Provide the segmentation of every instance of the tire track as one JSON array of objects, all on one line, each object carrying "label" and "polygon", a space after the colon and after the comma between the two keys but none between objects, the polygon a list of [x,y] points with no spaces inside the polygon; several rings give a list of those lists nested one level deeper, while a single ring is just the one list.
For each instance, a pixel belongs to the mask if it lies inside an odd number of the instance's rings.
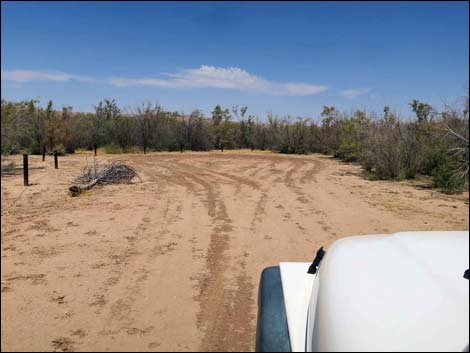
[{"label": "tire track", "polygon": [[230,179],[236,185],[244,184],[254,188],[259,188],[258,184],[230,174],[210,171],[202,167],[180,163],[169,163],[165,161],[162,165],[193,185],[190,189],[198,195],[193,184],[197,184],[203,188],[205,195],[203,201],[213,222],[209,245],[206,254],[206,270],[195,277],[199,294],[194,298],[199,304],[200,308],[197,318],[198,327],[204,333],[199,350],[203,351],[248,350],[252,345],[253,339],[252,335],[253,329],[249,324],[252,311],[246,304],[252,302],[254,287],[242,268],[240,273],[235,279],[227,278],[226,271],[232,261],[227,253],[230,248],[230,234],[233,230],[232,221],[228,214],[225,202],[219,187],[220,182],[206,182],[214,176],[223,179]]}]

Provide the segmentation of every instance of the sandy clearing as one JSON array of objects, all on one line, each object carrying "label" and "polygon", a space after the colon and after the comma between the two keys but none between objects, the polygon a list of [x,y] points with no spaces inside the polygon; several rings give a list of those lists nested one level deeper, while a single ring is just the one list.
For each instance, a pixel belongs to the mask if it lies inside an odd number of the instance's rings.
[{"label": "sandy clearing", "polygon": [[[321,155],[289,156],[264,152],[227,151],[204,153],[157,153],[98,157],[102,159],[127,159],[135,166],[144,182],[98,188],[77,198],[67,196],[67,188],[85,162],[85,154],[60,157],[60,169],[55,170],[50,157],[43,163],[38,156],[31,156],[30,179],[32,183],[15,202],[15,198],[23,191],[21,173],[2,177],[1,300],[1,350],[73,350],[77,351],[110,350],[116,351],[189,350],[254,350],[257,289],[261,269],[282,261],[310,261],[319,247],[349,235],[417,230],[469,230],[467,195],[447,196],[416,183],[373,182],[363,179],[357,166],[345,164]],[[12,158],[20,165],[20,156]]]}]

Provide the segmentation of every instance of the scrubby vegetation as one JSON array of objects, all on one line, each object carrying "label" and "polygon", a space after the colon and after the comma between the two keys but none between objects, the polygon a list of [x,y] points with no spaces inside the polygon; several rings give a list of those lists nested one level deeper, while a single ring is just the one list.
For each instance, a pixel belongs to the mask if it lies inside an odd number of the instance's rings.
[{"label": "scrubby vegetation", "polygon": [[133,112],[123,113],[114,100],[105,100],[96,105],[94,113],[74,113],[71,107],[63,107],[61,111],[55,111],[51,101],[44,108],[39,106],[37,101],[11,102],[1,100],[1,154],[12,154],[22,152],[38,154],[44,150],[71,153],[78,149],[90,149],[101,147],[108,153],[134,152],[187,150],[202,151],[217,149],[247,148],[299,154],[314,152],[329,154],[346,161],[360,163],[368,175],[377,179],[400,179],[413,178],[418,175],[428,175],[433,177],[435,186],[450,191],[460,191],[468,188],[469,138],[469,100],[467,95],[462,103],[455,106],[446,106],[443,112],[436,112],[431,105],[415,100],[409,105],[416,117],[412,119],[402,120],[387,106],[380,115],[357,111],[352,114],[341,113],[334,107],[325,106],[318,122],[302,118],[280,117],[268,112],[266,122],[261,122],[259,118],[248,114],[248,108],[234,106],[231,110],[216,106],[210,118],[205,118],[198,109],[187,115],[166,111],[160,106],[147,103],[137,107]]},{"label": "scrubby vegetation", "polygon": [[1,174],[7,174],[13,172],[16,166],[15,162],[11,161],[3,166],[1,166]]}]

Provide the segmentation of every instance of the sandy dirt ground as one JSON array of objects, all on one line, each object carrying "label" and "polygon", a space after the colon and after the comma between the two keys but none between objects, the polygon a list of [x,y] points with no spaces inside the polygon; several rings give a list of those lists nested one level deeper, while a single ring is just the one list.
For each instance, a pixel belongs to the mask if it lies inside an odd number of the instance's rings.
[{"label": "sandy dirt ground", "polygon": [[469,230],[468,195],[449,196],[428,188],[425,183],[369,181],[362,177],[358,166],[346,164],[321,155],[291,156],[260,152],[236,151],[206,153],[163,153],[99,156],[99,160],[114,159],[129,160],[143,179],[132,184],[98,187],[76,198],[70,197],[66,191],[85,163],[85,153],[59,158],[59,170],[54,170],[51,156],[42,163],[39,156],[30,157],[30,187],[23,188],[20,156],[1,161],[15,160],[19,167],[13,173],[2,177],[1,194],[1,349],[12,351],[85,351],[102,350],[118,351],[193,350],[254,351],[258,282],[262,269],[286,261],[310,262],[320,246],[327,246],[339,238],[352,235],[417,230]]}]

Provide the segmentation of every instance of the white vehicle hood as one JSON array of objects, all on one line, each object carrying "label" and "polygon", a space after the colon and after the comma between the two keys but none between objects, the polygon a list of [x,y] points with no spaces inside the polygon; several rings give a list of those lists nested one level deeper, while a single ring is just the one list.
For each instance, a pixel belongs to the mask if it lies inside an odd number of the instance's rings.
[{"label": "white vehicle hood", "polygon": [[[464,271],[469,268],[469,232],[410,232],[390,235],[378,235],[344,238],[334,243],[327,251],[317,275],[307,275],[308,264],[299,264],[296,272],[292,264],[281,264],[281,272],[291,345],[293,351],[413,351],[461,351],[467,346],[469,339],[469,281],[463,278]],[[310,292],[315,292],[310,303],[309,328],[306,333],[306,311],[309,305],[305,303],[306,292]]]}]

